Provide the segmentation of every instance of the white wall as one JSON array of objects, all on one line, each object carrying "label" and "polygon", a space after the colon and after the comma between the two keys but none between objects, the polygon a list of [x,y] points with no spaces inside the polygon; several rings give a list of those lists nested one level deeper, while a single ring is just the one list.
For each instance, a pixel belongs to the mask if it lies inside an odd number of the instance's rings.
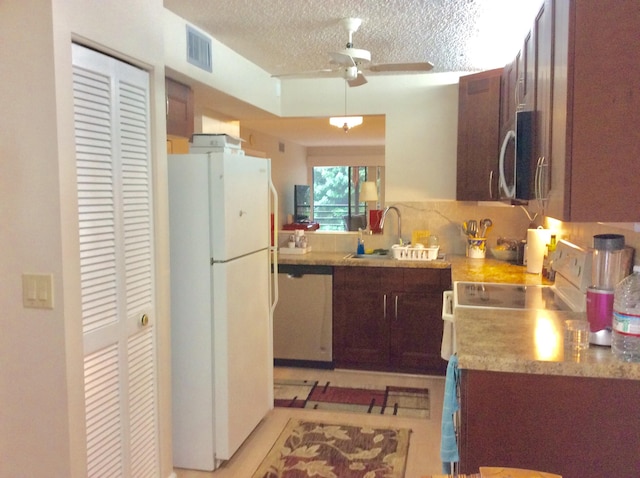
[{"label": "white wall", "polygon": [[163,21],[165,38],[164,59],[166,66],[207,86],[225,93],[261,109],[274,114],[280,114],[280,99],[276,94],[278,80],[271,77],[267,72],[240,56],[216,40],[212,37],[212,54],[213,72],[207,72],[191,64],[186,61],[186,20],[165,9]]},{"label": "white wall", "polygon": [[[275,137],[241,127],[241,136],[246,142],[248,148],[259,151],[264,152],[266,157],[271,158],[272,180],[278,193],[279,198],[278,224],[286,223],[287,214],[292,214],[294,206],[293,194],[295,184],[308,184],[306,162],[307,148],[292,142],[284,141]],[[284,144],[284,152],[280,152],[280,143]]]},{"label": "white wall", "polygon": [[[5,0],[0,3],[0,82],[3,86],[0,96],[3,112],[0,122],[0,142],[3,156],[0,165],[1,218],[0,248],[3,252],[0,264],[0,364],[0,476],[34,476],[84,477],[86,462],[79,278],[77,216],[70,42],[74,39],[150,69],[152,84],[152,128],[154,153],[154,185],[156,192],[156,228],[166,232],[166,199],[163,38],[163,8],[161,0],[114,0],[107,2],[83,0]],[[159,234],[156,249],[158,333],[160,360],[160,435],[163,476],[171,472],[168,324],[168,245],[166,235]],[[25,273],[53,273],[54,307],[51,311],[22,308],[21,275]]]},{"label": "white wall", "polygon": [[[405,201],[417,201],[439,199],[455,199],[455,184],[456,170],[458,82],[459,73],[444,74],[371,76],[367,85],[348,89],[348,114],[386,114],[385,158],[387,203]],[[344,81],[340,79],[318,80],[287,80],[282,82],[282,116],[327,116],[344,114]],[[308,91],[315,91],[309,96]]]}]

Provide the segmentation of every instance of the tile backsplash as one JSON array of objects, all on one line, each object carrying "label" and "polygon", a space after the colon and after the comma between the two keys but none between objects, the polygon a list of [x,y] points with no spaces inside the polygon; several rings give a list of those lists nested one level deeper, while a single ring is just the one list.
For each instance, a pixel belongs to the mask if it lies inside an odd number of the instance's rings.
[{"label": "tile backsplash", "polygon": [[[487,234],[489,246],[496,244],[498,237],[521,239],[525,238],[530,221],[526,213],[518,207],[510,207],[499,204],[485,203],[481,204],[452,201],[431,201],[427,202],[408,202],[388,204],[398,207],[401,214],[401,229],[404,242],[410,242],[413,230],[427,230],[438,238],[442,252],[461,255],[465,253],[466,239],[462,231],[462,224],[464,220],[490,218],[494,224]],[[319,230],[307,233],[309,243],[315,251],[356,252],[358,232],[324,232]],[[398,221],[394,210],[387,218],[383,234],[364,235],[366,249],[387,248],[398,242]],[[281,231],[279,242],[282,246],[289,236],[289,231]]]},{"label": "tile backsplash", "polygon": [[[527,210],[519,206],[506,206],[500,203],[482,202],[484,203],[449,201],[387,203],[400,209],[402,237],[405,242],[410,241],[413,230],[427,230],[438,238],[442,253],[461,255],[465,254],[466,238],[462,231],[462,222],[471,219],[491,218],[493,225],[487,235],[488,248],[495,246],[499,237],[518,239],[525,239],[529,228],[544,224],[540,218],[532,222]],[[624,235],[626,244],[637,249],[640,248],[640,224],[626,223],[622,224],[592,223],[564,223],[546,218],[544,225],[557,231],[558,239],[564,239],[581,247],[588,248],[592,246],[593,236],[597,234],[612,233]],[[356,251],[358,233],[354,232],[325,232],[319,230],[306,233],[309,245],[316,251],[339,252],[351,253]],[[394,210],[387,218],[383,234],[364,235],[366,249],[387,248],[398,242],[397,217]],[[290,231],[279,231],[279,245],[285,247]],[[639,260],[636,253],[635,264]]]}]

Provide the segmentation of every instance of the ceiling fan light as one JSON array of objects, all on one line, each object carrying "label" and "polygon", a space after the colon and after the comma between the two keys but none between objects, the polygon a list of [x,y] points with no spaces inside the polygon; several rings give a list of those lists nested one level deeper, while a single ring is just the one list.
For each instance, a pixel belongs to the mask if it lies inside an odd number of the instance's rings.
[{"label": "ceiling fan light", "polygon": [[346,116],[344,117],[330,117],[330,125],[341,128],[346,132],[352,128],[359,125],[363,123],[363,116]]},{"label": "ceiling fan light", "polygon": [[355,80],[358,76],[358,67],[356,66],[353,66],[345,68],[344,73],[344,79],[347,81]]}]

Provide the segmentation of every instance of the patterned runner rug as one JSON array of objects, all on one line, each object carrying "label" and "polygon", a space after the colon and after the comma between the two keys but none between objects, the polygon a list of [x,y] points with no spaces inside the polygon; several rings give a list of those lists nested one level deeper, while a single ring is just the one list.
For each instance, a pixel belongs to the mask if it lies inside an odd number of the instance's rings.
[{"label": "patterned runner rug", "polygon": [[311,476],[321,478],[403,478],[405,469],[409,442],[410,429],[375,428],[305,421],[291,418],[270,451],[254,474],[252,478],[299,478]]},{"label": "patterned runner rug", "polygon": [[329,381],[321,385],[318,381],[300,380],[275,380],[274,387],[274,407],[288,407],[375,414],[393,415],[418,418],[429,418],[430,414],[429,389],[411,388],[387,386],[378,388],[349,388],[332,386]]}]

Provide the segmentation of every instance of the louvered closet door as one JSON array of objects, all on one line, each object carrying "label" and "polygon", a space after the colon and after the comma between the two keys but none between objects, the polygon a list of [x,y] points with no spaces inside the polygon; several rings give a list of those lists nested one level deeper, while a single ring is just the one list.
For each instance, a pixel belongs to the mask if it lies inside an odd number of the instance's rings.
[{"label": "louvered closet door", "polygon": [[73,45],[74,113],[75,122],[82,293],[82,325],[84,334],[86,422],[89,477],[159,477],[154,296],[152,210],[149,135],[149,76],[145,71],[80,46]]}]

